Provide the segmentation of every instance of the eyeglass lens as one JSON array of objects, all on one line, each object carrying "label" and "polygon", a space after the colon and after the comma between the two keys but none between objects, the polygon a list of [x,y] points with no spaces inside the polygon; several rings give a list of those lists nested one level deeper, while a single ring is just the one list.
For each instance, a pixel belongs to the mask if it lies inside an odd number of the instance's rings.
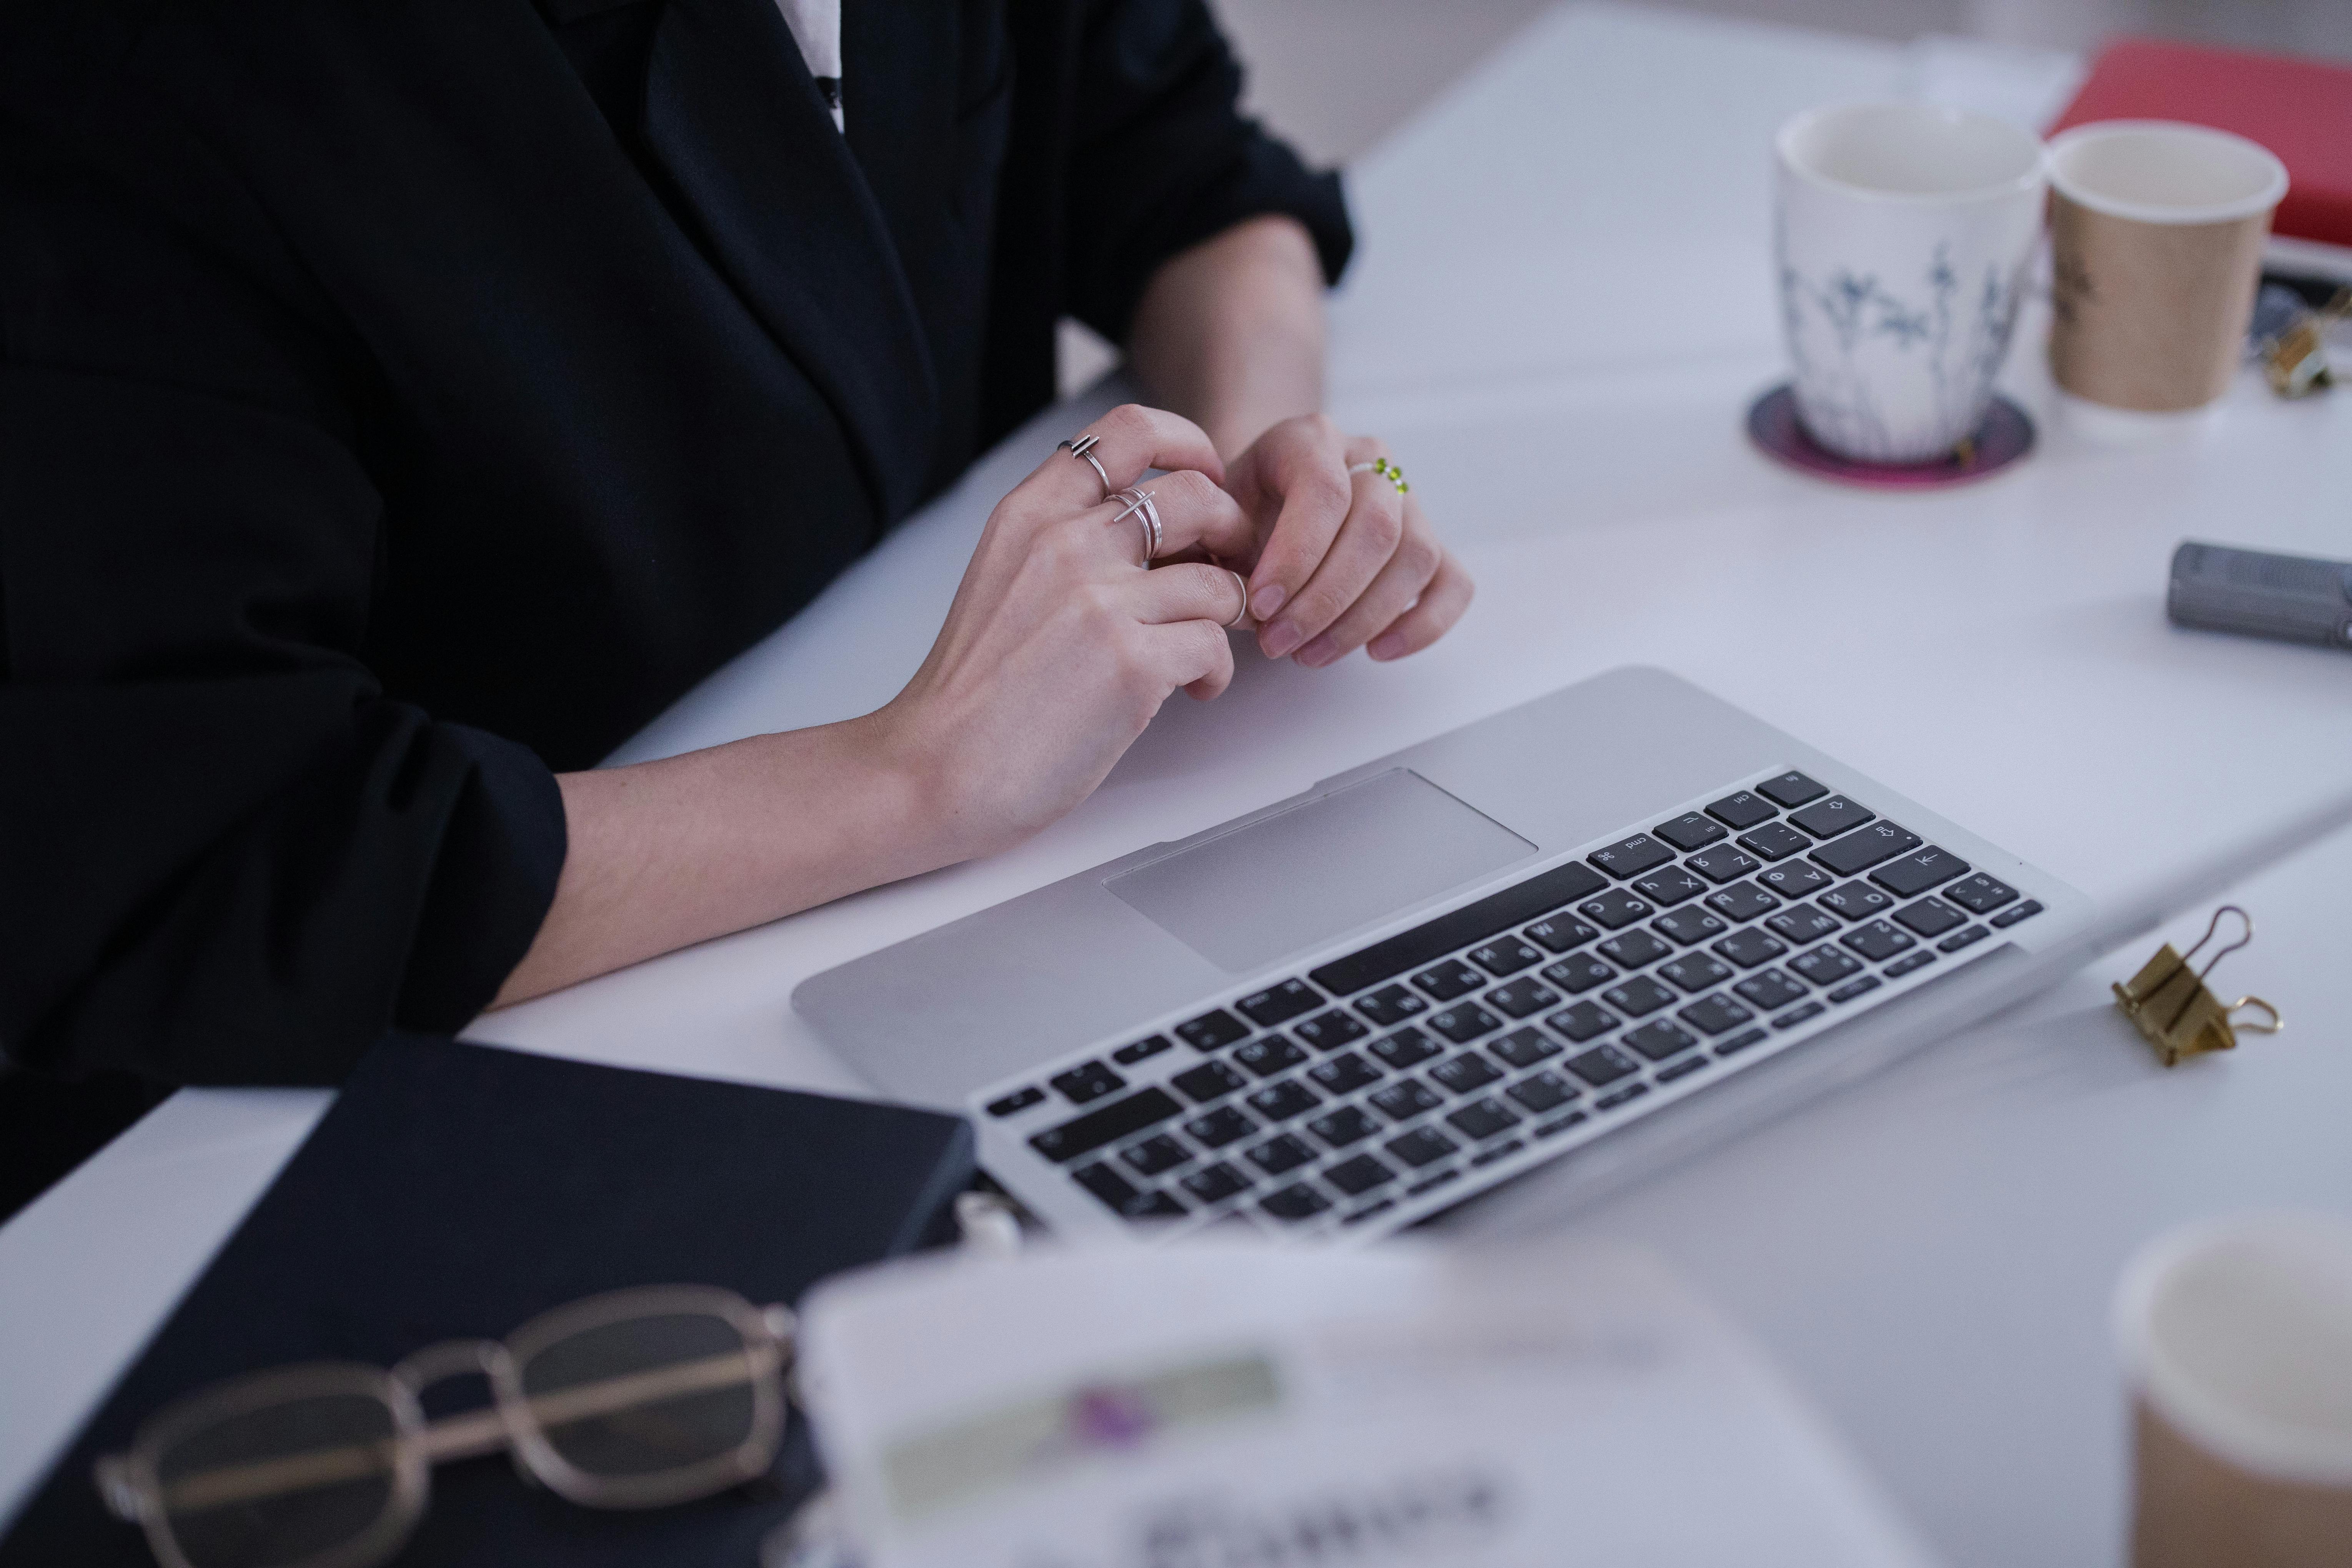
[{"label": "eyeglass lens", "polygon": [[603,1478],[646,1477],[712,1460],[741,1447],[754,1434],[756,1405],[744,1339],[731,1322],[709,1313],[687,1312],[636,1318],[570,1335],[536,1352],[518,1370],[534,1417],[555,1451],[580,1470]]},{"label": "eyeglass lens", "polygon": [[383,1399],[355,1393],[292,1400],[227,1418],[189,1435],[157,1455],[157,1477],[171,1532],[191,1568],[281,1568],[302,1563],[361,1536],[383,1517],[394,1498],[393,1410]]}]

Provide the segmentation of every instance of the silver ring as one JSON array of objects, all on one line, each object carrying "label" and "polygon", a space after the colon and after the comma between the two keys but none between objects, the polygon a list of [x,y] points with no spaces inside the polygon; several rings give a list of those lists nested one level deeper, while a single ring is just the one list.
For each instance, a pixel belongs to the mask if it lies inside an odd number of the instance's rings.
[{"label": "silver ring", "polygon": [[1140,533],[1141,558],[1139,564],[1147,569],[1160,553],[1163,537],[1161,524],[1154,499],[1150,492],[1138,488],[1130,488],[1115,492],[1108,500],[1126,500],[1126,506],[1111,521],[1118,522],[1131,515],[1137,516]]},{"label": "silver ring", "polygon": [[1236,629],[1247,619],[1249,604],[1249,589],[1247,580],[1238,572],[1225,569],[1234,576],[1242,595],[1241,607],[1232,620],[1224,624],[1226,630]]},{"label": "silver ring", "polygon": [[1092,449],[1098,442],[1098,436],[1087,432],[1074,441],[1065,440],[1057,444],[1057,449],[1068,449],[1075,458],[1082,459],[1094,469],[1102,484],[1107,500],[1113,492],[1107,473],[1099,460],[1092,456]]}]

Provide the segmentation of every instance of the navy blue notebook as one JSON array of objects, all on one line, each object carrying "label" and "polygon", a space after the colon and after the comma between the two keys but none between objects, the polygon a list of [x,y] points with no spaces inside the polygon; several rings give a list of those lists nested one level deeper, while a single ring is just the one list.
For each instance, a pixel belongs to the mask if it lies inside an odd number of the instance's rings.
[{"label": "navy blue notebook", "polygon": [[[972,1176],[971,1130],[958,1118],[870,1103],[581,1064],[436,1038],[395,1036],[376,1048],[0,1542],[5,1568],[152,1568],[142,1531],[108,1515],[89,1479],[94,1457],[126,1447],[141,1419],[180,1394],[239,1373],[313,1359],[352,1359],[384,1365],[436,1340],[502,1336],[550,1307],[622,1286],[688,1282],[725,1286],[757,1302],[793,1301],[824,1275],[912,1249],[941,1235],[951,1198]],[[431,1507],[398,1564],[708,1564],[751,1568],[759,1542],[815,1483],[809,1447],[796,1422],[770,1482],[680,1507],[632,1513],[583,1509],[524,1484],[501,1457],[442,1466],[433,1476]]]}]

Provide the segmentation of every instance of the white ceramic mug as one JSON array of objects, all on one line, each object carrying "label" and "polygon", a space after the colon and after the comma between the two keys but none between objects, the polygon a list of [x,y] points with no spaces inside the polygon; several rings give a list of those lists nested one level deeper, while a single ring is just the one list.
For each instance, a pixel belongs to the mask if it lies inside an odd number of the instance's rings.
[{"label": "white ceramic mug", "polygon": [[2045,183],[2043,146],[2031,132],[1985,116],[1916,104],[1853,104],[1814,109],[1796,116],[1777,135],[1776,250],[1782,315],[1799,416],[1816,443],[1843,457],[1874,464],[1916,464],[1943,458],[1979,428],[2007,349],[2042,218]]}]

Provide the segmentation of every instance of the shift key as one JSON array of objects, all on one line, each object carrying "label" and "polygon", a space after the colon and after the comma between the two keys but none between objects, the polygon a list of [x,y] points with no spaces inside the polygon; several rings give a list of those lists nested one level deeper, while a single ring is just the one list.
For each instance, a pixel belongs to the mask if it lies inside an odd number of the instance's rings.
[{"label": "shift key", "polygon": [[1029,1141],[1037,1153],[1059,1164],[1066,1163],[1181,1113],[1182,1106],[1163,1089],[1152,1087],[1033,1136]]},{"label": "shift key", "polygon": [[1852,876],[1889,858],[1920,847],[1923,839],[1895,824],[1882,819],[1827,842],[1812,852],[1811,860],[1842,875]]}]

